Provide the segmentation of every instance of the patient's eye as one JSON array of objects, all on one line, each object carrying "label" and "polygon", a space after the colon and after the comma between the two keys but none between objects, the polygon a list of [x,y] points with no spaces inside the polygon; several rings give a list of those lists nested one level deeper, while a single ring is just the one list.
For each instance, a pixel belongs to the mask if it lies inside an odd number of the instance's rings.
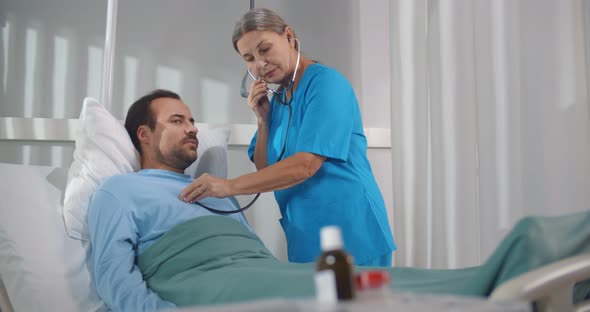
[{"label": "patient's eye", "polygon": [[171,121],[176,124],[181,124],[182,122],[183,121],[179,119],[175,119]]}]

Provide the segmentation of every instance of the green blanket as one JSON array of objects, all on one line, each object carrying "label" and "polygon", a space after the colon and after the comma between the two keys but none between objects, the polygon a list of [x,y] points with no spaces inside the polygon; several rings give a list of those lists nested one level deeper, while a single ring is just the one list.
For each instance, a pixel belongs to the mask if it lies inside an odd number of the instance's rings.
[{"label": "green blanket", "polygon": [[[175,227],[137,258],[137,262],[149,287],[164,299],[182,306],[243,301],[275,297],[293,298],[314,296],[315,292],[313,279],[314,264],[298,264],[279,261],[267,250],[259,238],[233,219],[219,216],[209,216],[192,219]],[[488,260],[480,266],[453,270],[438,270],[398,267],[389,269],[392,279],[391,287],[396,291],[450,294],[476,296],[487,296],[504,281],[541,266],[570,256],[590,251],[590,211],[562,217],[529,217],[520,221],[502,242]],[[577,296],[582,298],[588,295],[588,284],[577,286]],[[357,267],[357,271],[368,268]]]}]

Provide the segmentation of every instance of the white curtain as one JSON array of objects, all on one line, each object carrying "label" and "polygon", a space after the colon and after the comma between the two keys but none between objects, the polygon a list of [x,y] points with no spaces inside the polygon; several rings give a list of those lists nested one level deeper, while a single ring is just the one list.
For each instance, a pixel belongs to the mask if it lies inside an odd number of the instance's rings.
[{"label": "white curtain", "polygon": [[590,56],[590,0],[391,0],[390,17],[392,80],[392,146],[394,193],[394,231],[399,250],[395,254],[395,265],[440,268],[452,268],[476,265],[485,260],[518,219],[528,215],[555,215],[590,209],[590,106],[589,102]]}]

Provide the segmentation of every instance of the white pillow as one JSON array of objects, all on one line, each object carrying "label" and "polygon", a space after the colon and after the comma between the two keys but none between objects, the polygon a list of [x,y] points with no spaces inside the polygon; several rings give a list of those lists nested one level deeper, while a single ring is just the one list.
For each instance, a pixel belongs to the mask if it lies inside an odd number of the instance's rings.
[{"label": "white pillow", "polygon": [[106,307],[95,291],[87,265],[88,242],[71,239],[66,235],[61,214],[61,204],[66,182],[66,170],[62,168],[5,164],[0,164],[0,242],[0,275],[14,311],[107,311]]},{"label": "white pillow", "polygon": [[[79,120],[79,124],[75,139],[74,160],[69,170],[63,208],[63,215],[67,233],[72,238],[84,240],[89,240],[87,224],[87,210],[91,196],[99,185],[107,178],[114,175],[132,172],[140,169],[139,155],[132,143],[122,123],[111,115],[95,98],[85,98]],[[198,136],[199,141],[197,161],[188,168],[186,172],[194,178],[205,172],[222,177],[227,177],[227,143],[231,132],[228,128],[199,129]]]}]

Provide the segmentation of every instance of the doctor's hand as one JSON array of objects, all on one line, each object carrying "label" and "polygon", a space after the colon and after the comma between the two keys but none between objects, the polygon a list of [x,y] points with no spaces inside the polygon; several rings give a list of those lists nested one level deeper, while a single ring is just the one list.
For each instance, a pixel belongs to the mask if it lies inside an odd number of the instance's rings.
[{"label": "doctor's hand", "polygon": [[267,83],[259,79],[252,83],[247,101],[250,108],[256,115],[258,119],[258,123],[267,123],[270,110],[270,104],[269,99],[267,95]]},{"label": "doctor's hand", "polygon": [[225,179],[221,178],[205,173],[194,180],[185,188],[180,192],[179,198],[183,201],[188,203],[197,201],[207,197],[215,197],[220,198],[232,195],[229,191],[229,181]]}]

